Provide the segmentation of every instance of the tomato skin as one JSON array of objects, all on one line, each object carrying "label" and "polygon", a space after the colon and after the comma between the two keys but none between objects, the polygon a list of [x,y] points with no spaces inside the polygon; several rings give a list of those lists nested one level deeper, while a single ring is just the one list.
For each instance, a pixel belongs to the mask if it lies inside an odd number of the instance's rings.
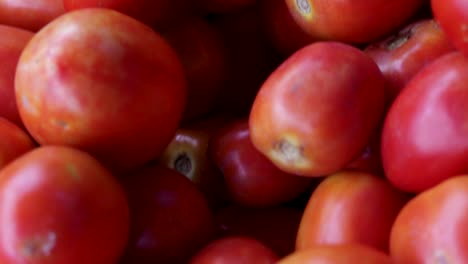
[{"label": "tomato skin", "polygon": [[420,192],[431,187],[452,176],[468,172],[468,167],[466,162],[468,150],[468,131],[465,126],[466,120],[465,114],[468,109],[468,90],[465,85],[468,81],[468,60],[459,52],[452,52],[439,58],[416,74],[392,104],[384,122],[381,148],[383,165],[386,177],[395,187],[408,192]]},{"label": "tomato skin", "polygon": [[31,136],[40,144],[54,144],[67,145],[90,152],[113,171],[127,171],[142,165],[160,154],[172,138],[180,122],[185,105],[186,83],[182,64],[173,48],[158,34],[145,25],[116,11],[100,8],[90,8],[69,12],[50,23],[34,36],[23,51],[19,60],[15,78],[15,92],[20,115]]},{"label": "tomato skin", "polygon": [[312,179],[308,177],[303,177],[284,172],[279,169],[267,158],[254,147],[250,139],[248,123],[247,119],[233,121],[214,134],[209,143],[209,155],[221,171],[224,177],[231,198],[234,203],[250,206],[259,207],[278,205],[292,200],[297,197],[307,189],[312,183]]},{"label": "tomato skin", "polygon": [[32,31],[37,31],[56,18],[65,13],[65,10],[63,6],[62,0],[13,0],[15,1],[7,0],[0,0],[0,24],[13,26]]},{"label": "tomato skin", "polygon": [[175,170],[159,165],[152,165],[127,175],[122,180],[130,204],[131,220],[131,226],[130,237],[126,252],[123,258],[123,263],[131,264],[136,263],[142,264],[159,263],[187,263],[188,259],[192,256],[207,243],[213,239],[216,231],[212,212],[206,199],[193,182],[183,175]]},{"label": "tomato skin", "polygon": [[314,190],[304,211],[298,231],[296,242],[296,250],[301,250],[319,245],[358,243],[373,247],[384,252],[388,252],[388,242],[392,225],[395,218],[408,199],[406,194],[398,190],[383,179],[369,173],[356,171],[343,171],[326,177]]},{"label": "tomato skin", "polygon": [[452,44],[435,19],[424,18],[413,22],[407,25],[391,36],[383,40],[372,43],[365,48],[365,52],[373,58],[383,73],[387,81],[387,91],[386,98],[388,107],[400,92],[418,71],[439,57],[455,49]]},{"label": "tomato skin", "polygon": [[275,264],[280,258],[269,248],[257,240],[249,237],[241,236],[232,236],[218,239],[212,242],[199,251],[191,260],[189,264],[211,264],[215,263],[220,264],[235,264],[239,263],[252,264],[256,264],[260,263],[265,264]]},{"label": "tomato skin", "polygon": [[443,30],[447,36],[457,49],[466,55],[468,54],[468,44],[466,41],[467,36],[468,33],[466,25],[468,21],[468,2],[461,0],[431,0],[430,3],[432,12],[434,17],[439,23]]},{"label": "tomato skin", "polygon": [[34,149],[36,146],[35,144],[26,132],[15,124],[8,120],[0,116],[0,170],[4,168],[8,164],[20,156]]},{"label": "tomato skin", "polygon": [[24,126],[19,114],[15,97],[14,78],[16,69],[20,55],[29,40],[33,37],[34,33],[28,30],[17,27],[5,25],[0,25],[0,35],[2,36],[0,39],[0,61],[2,62],[2,66],[0,69],[0,116],[4,117],[24,129]]},{"label": "tomato skin", "polygon": [[265,81],[257,94],[250,112],[249,121],[251,139],[255,147],[281,169],[290,173],[312,177],[320,177],[342,169],[362,152],[373,134],[378,128],[379,122],[383,118],[384,102],[384,78],[374,61],[360,50],[347,44],[335,42],[314,42],[296,52],[281,64]]},{"label": "tomato skin", "polygon": [[390,257],[382,252],[370,247],[358,244],[345,244],[343,245],[328,245],[316,246],[312,248],[296,251],[277,262],[277,264],[306,264],[310,263],[331,264],[348,264],[352,263],[373,264],[389,264],[393,263]]},{"label": "tomato skin", "polygon": [[439,184],[418,194],[405,205],[395,220],[391,233],[390,242],[390,254],[395,263],[409,263],[413,264],[426,263],[468,263],[468,240],[465,235],[468,222],[468,175],[458,175],[446,180]]},{"label": "tomato skin", "polygon": [[123,252],[128,237],[129,223],[129,210],[125,195],[117,180],[95,159],[87,153],[67,147],[59,146],[43,146],[35,149],[18,158],[0,171],[0,263],[28,263],[41,264],[67,263],[114,264]]},{"label": "tomato skin", "polygon": [[330,40],[356,44],[374,41],[388,34],[397,29],[409,20],[424,4],[426,0],[376,0],[372,1],[362,0],[286,0],[290,13],[301,28],[314,38],[320,40]]}]

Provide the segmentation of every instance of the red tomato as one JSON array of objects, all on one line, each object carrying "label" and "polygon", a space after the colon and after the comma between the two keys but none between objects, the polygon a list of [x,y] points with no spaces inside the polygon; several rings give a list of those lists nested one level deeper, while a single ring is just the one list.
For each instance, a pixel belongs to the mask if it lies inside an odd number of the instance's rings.
[{"label": "red tomato", "polygon": [[434,263],[468,263],[468,240],[466,236],[466,228],[468,224],[468,175],[461,175],[448,179],[433,187],[417,195],[404,206],[395,221],[391,232],[390,243],[390,254],[395,263],[409,263],[413,264]]},{"label": "red tomato", "polygon": [[96,160],[88,154],[72,148],[60,146],[43,146],[24,154],[0,171],[0,263],[57,264],[114,264],[122,254],[127,241],[129,226],[129,212],[126,197],[121,187],[114,177]]},{"label": "red tomato", "polygon": [[387,84],[387,94],[386,98],[388,107],[392,103],[395,98],[417,72],[438,57],[454,50],[454,48],[437,22],[433,19],[424,18],[411,23],[406,26],[393,35],[383,40],[370,44],[365,48],[365,52],[374,59],[386,78]]},{"label": "red tomato", "polygon": [[89,8],[70,12],[53,21],[34,36],[25,48],[18,63],[15,80],[17,102],[20,114],[28,131],[39,144],[58,144],[72,146],[89,152],[115,171],[126,170],[140,166],[161,153],[173,137],[181,119],[185,105],[186,83],[182,64],[173,48],[158,34],[140,22],[110,9]]},{"label": "red tomato", "polygon": [[22,129],[10,121],[0,116],[0,170],[4,168],[8,164],[15,159],[36,147],[34,143],[26,132]]},{"label": "red tomato", "polygon": [[331,40],[352,43],[365,43],[374,41],[389,34],[403,25],[423,6],[425,0],[349,0],[285,0],[291,13],[298,25],[316,39],[325,40]]},{"label": "red tomato", "polygon": [[420,192],[433,186],[448,178],[458,174],[468,173],[468,131],[466,124],[468,120],[466,114],[468,110],[468,90],[466,86],[468,79],[468,59],[459,52],[452,52],[441,57],[417,73],[395,100],[390,109],[385,121],[382,136],[382,157],[385,174],[391,183],[402,190],[410,192]]},{"label": "red tomato", "polygon": [[280,170],[267,158],[254,147],[250,139],[248,123],[247,119],[233,122],[227,125],[217,133],[213,135],[209,144],[209,153],[211,158],[222,172],[232,200],[234,203],[250,206],[269,206],[278,205],[292,200],[297,197],[307,189],[312,183],[311,178],[294,175]]},{"label": "red tomato", "polygon": [[169,30],[164,35],[171,45],[177,52],[184,65],[188,83],[187,90],[188,94],[187,103],[184,114],[184,119],[187,120],[200,118],[212,111],[215,105],[217,99],[220,95],[221,87],[226,77],[227,73],[226,60],[227,52],[221,37],[220,32],[216,31],[215,27],[200,17],[195,17],[185,20]]},{"label": "red tomato", "polygon": [[2,62],[2,66],[0,69],[0,116],[5,118],[23,128],[24,126],[19,114],[15,97],[14,78],[17,65],[21,53],[28,42],[32,38],[34,34],[33,32],[16,27],[4,25],[0,25],[0,50],[0,61]]},{"label": "red tomato", "polygon": [[304,211],[298,231],[296,243],[296,249],[301,250],[319,245],[358,243],[363,244],[387,252],[391,226],[398,213],[408,199],[406,195],[395,188],[383,179],[368,173],[356,171],[344,171],[326,177],[316,188],[313,192]]},{"label": "red tomato", "polygon": [[389,256],[377,250],[370,247],[358,244],[346,244],[344,245],[328,245],[316,246],[312,248],[297,251],[280,260],[277,264],[313,264],[317,263],[324,264],[348,264],[352,263],[367,264],[389,264],[393,263]]},{"label": "red tomato", "polygon": [[379,69],[373,60],[359,49],[346,44],[335,42],[315,42],[297,51],[280,65],[261,86],[251,109],[249,120],[251,139],[255,147],[281,169],[294,174],[316,177],[333,173],[343,168],[361,153],[377,128],[384,112],[384,79]]},{"label": "red tomato", "polygon": [[294,250],[296,235],[302,215],[302,210],[283,206],[278,206],[258,208],[250,208],[236,205],[232,205],[218,211],[215,216],[216,222],[220,229],[221,236],[246,236],[256,239],[274,251],[279,256],[284,256],[290,253]]},{"label": "red tomato", "polygon": [[468,36],[468,2],[461,0],[430,0],[431,7],[434,18],[438,21],[446,35],[455,46],[455,47],[466,55],[468,55],[468,43],[466,40]]},{"label": "red tomato", "polygon": [[280,258],[269,248],[259,241],[250,237],[240,236],[233,236],[219,239],[212,242],[200,251],[191,259],[190,264],[236,264],[240,263],[245,264],[275,264]]},{"label": "red tomato", "polygon": [[33,31],[37,31],[50,22],[59,16],[65,13],[62,0],[0,0],[0,24],[13,26]]},{"label": "red tomato", "polygon": [[259,4],[262,26],[266,34],[269,41],[275,49],[277,51],[284,56],[289,56],[299,49],[314,41],[312,37],[300,28],[291,15],[286,4],[285,0],[258,0]]},{"label": "red tomato", "polygon": [[187,263],[188,259],[209,242],[214,236],[215,227],[213,215],[206,199],[193,182],[177,171],[160,165],[147,167],[140,171],[134,173],[123,179],[123,184],[126,190],[130,206],[131,218],[131,231],[126,253],[123,259],[124,263],[132,264],[169,263]]}]

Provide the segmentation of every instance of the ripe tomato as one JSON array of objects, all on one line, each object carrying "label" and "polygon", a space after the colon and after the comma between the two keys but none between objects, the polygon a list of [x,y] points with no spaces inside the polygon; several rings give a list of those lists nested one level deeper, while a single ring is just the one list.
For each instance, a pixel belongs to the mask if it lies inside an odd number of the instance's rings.
[{"label": "ripe tomato", "polygon": [[438,21],[446,35],[455,46],[459,50],[466,55],[468,55],[468,43],[466,40],[468,36],[468,2],[461,0],[430,0],[431,7],[434,18]]},{"label": "ripe tomato", "polygon": [[0,116],[4,117],[19,126],[23,128],[24,126],[19,114],[16,102],[15,95],[14,81],[15,73],[19,58],[21,53],[28,42],[32,38],[34,34],[33,32],[16,27],[4,25],[0,25],[0,50],[0,61],[2,62],[2,66],[0,69]]},{"label": "ripe tomato", "polygon": [[140,22],[113,10],[101,8],[90,8],[70,12],[51,22],[33,37],[24,49],[19,60],[15,78],[16,97],[20,115],[33,138],[40,144],[58,144],[71,146],[90,152],[112,170],[127,170],[140,166],[161,153],[172,138],[180,122],[185,105],[186,83],[182,64],[173,48],[158,34]]},{"label": "ripe tomato", "polygon": [[292,15],[296,22],[307,32],[314,38],[322,40],[331,40],[349,43],[367,43],[383,37],[397,29],[409,20],[425,2],[425,0],[317,0],[285,0]]},{"label": "ripe tomato", "polygon": [[253,238],[242,236],[229,236],[231,237],[226,237],[213,241],[202,249],[191,259],[190,264],[211,264],[215,263],[220,264],[235,264],[239,263],[248,264],[275,264],[280,258],[269,248],[259,241]]},{"label": "ripe tomato", "polygon": [[8,164],[20,156],[28,152],[36,147],[34,143],[26,132],[15,124],[8,120],[0,116],[0,170],[4,168]]},{"label": "ripe tomato", "polygon": [[382,134],[382,160],[385,174],[390,182],[401,190],[412,192],[420,192],[433,186],[448,178],[458,174],[468,173],[468,130],[466,125],[467,121],[468,101],[468,60],[461,52],[452,52],[440,57],[417,73],[395,100],[386,117]]},{"label": "ripe tomato", "polygon": [[298,231],[296,243],[296,250],[301,250],[319,245],[335,244],[360,243],[387,252],[391,226],[399,211],[408,200],[407,195],[399,191],[383,179],[368,173],[356,171],[343,171],[326,177],[316,188],[313,192],[304,211]]},{"label": "ripe tomato", "polygon": [[454,177],[446,180],[435,186],[420,193],[407,203],[400,212],[395,221],[391,232],[390,241],[390,254],[395,263],[409,263],[413,264],[434,263],[468,263],[468,241],[466,235],[466,228],[468,224],[468,175],[458,175]]},{"label": "ripe tomato", "polygon": [[369,264],[391,264],[393,263],[390,257],[382,252],[370,247],[358,244],[345,244],[343,245],[328,245],[316,246],[312,248],[296,251],[277,262],[277,264],[304,264],[308,263],[333,264],[348,264],[352,263]]},{"label": "ripe tomato", "polygon": [[62,0],[0,0],[0,24],[13,26],[33,31],[37,31],[50,22],[59,16],[65,13]]},{"label": "ripe tomato", "polygon": [[130,207],[131,217],[131,224],[130,239],[122,262],[128,264],[175,263],[184,263],[214,237],[216,231],[212,212],[206,199],[193,182],[177,171],[160,165],[153,165],[134,172],[121,180],[126,191]]},{"label": "ripe tomato", "polygon": [[125,194],[116,179],[95,159],[87,153],[67,147],[59,146],[43,146],[35,149],[18,158],[0,171],[0,263],[60,264],[66,263],[73,264],[114,264],[122,254],[127,241],[129,226],[129,212]]},{"label": "ripe tomato", "polygon": [[250,136],[255,147],[281,169],[290,173],[313,177],[323,176],[342,169],[362,152],[373,134],[377,129],[384,112],[384,78],[375,62],[361,50],[346,44],[337,42],[314,42],[296,52],[281,64],[268,78],[261,87],[252,106],[249,118]]}]

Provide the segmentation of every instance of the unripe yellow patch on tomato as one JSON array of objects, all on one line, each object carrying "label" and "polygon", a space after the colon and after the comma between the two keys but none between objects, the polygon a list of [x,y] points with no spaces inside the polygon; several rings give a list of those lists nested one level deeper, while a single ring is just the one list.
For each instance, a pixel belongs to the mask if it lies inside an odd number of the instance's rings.
[{"label": "unripe yellow patch on tomato", "polygon": [[298,170],[308,169],[311,165],[309,160],[305,157],[304,152],[304,147],[300,143],[295,135],[290,134],[286,134],[281,138],[273,143],[269,153],[269,156],[273,162],[277,164],[280,167],[291,167],[291,165]]}]

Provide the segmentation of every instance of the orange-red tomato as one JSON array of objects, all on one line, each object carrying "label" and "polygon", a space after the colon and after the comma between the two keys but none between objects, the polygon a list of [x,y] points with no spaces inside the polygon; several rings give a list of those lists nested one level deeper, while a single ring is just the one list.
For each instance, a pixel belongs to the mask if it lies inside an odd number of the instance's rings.
[{"label": "orange-red tomato", "polygon": [[36,145],[25,131],[13,123],[6,119],[0,116],[0,170],[4,168],[8,164],[20,156],[35,148]]},{"label": "orange-red tomato", "polygon": [[390,254],[396,263],[410,264],[437,263],[468,263],[468,238],[466,235],[466,229],[468,225],[468,175],[459,175],[446,180],[435,186],[417,195],[408,202],[403,208],[397,217],[393,225],[390,238]]},{"label": "orange-red tomato", "polygon": [[0,24],[9,25],[33,31],[37,31],[59,16],[65,13],[65,10],[63,6],[63,0],[0,0]]},{"label": "orange-red tomato", "polygon": [[0,171],[0,263],[69,264],[115,264],[123,252],[127,242],[129,227],[129,209],[125,195],[120,185],[113,175],[94,158],[86,153],[72,148],[60,146],[41,146],[19,157]]}]

